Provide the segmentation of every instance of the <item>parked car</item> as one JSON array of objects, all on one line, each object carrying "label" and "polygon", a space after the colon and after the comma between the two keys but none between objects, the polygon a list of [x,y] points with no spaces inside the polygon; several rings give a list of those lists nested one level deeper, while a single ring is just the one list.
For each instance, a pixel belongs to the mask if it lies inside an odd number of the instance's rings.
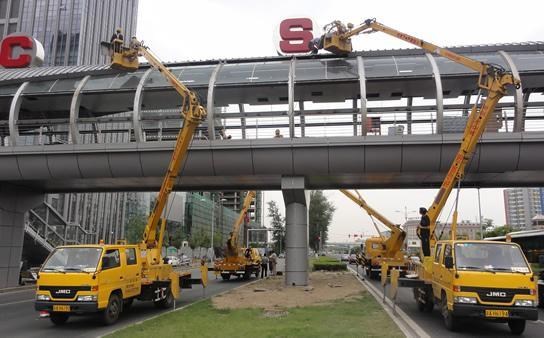
[{"label": "parked car", "polygon": [[341,261],[349,261],[349,255],[347,254],[341,254]]},{"label": "parked car", "polygon": [[189,266],[191,262],[191,260],[188,256],[184,255],[183,254],[180,258],[180,265],[184,265]]},{"label": "parked car", "polygon": [[167,256],[166,259],[167,263],[175,267],[179,266],[181,265],[181,261],[179,257],[175,256]]}]

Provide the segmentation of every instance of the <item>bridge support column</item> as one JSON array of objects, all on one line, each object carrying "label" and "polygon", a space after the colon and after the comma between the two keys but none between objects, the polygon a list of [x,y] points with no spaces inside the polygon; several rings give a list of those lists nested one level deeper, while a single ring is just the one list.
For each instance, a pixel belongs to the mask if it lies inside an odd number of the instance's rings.
[{"label": "bridge support column", "polygon": [[18,285],[20,269],[20,264],[22,253],[24,237],[24,215],[26,211],[43,201],[43,194],[35,192],[8,184],[0,184],[0,288],[11,287]]},{"label": "bridge support column", "polygon": [[286,243],[285,284],[288,286],[304,286],[308,284],[308,218],[309,196],[305,188],[305,181],[304,177],[283,177],[281,183],[282,191],[286,208]]}]

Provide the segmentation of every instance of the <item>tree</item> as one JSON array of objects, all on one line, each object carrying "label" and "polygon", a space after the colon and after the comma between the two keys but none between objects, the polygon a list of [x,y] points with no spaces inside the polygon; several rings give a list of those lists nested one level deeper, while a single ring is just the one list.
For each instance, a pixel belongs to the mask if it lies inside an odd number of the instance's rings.
[{"label": "tree", "polygon": [[126,236],[128,244],[136,244],[141,242],[147,221],[147,216],[141,213],[136,213],[130,217],[127,223],[126,228]]},{"label": "tree", "polygon": [[277,203],[274,201],[268,201],[268,217],[272,218],[271,223],[273,231],[274,250],[279,253],[283,249],[285,249],[285,218],[281,214],[278,207]]},{"label": "tree", "polygon": [[192,233],[190,237],[189,238],[188,242],[191,249],[194,249],[198,247],[203,247],[207,248],[210,246],[211,242],[209,235],[205,233],[203,229],[201,229],[197,232]]},{"label": "tree", "polygon": [[309,220],[309,231],[310,247],[316,251],[320,249],[319,243],[325,243],[328,238],[328,228],[332,220],[333,214],[336,209],[332,203],[327,199],[322,190],[313,190],[310,195]]},{"label": "tree", "polygon": [[506,225],[503,226],[491,228],[490,229],[486,227],[485,237],[490,237],[503,236],[510,232],[514,231],[513,230],[510,226]]}]

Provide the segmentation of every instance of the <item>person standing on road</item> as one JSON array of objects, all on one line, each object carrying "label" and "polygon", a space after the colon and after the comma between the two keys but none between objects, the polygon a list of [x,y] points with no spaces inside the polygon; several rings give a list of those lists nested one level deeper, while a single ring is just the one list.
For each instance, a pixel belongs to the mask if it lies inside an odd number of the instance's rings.
[{"label": "person standing on road", "polygon": [[421,216],[420,224],[417,230],[417,234],[421,241],[421,246],[424,256],[426,257],[430,256],[430,219],[427,213],[427,209],[423,207],[419,208],[419,212]]},{"label": "person standing on road", "polygon": [[273,250],[270,254],[269,259],[270,264],[271,276],[275,276],[276,274],[277,256],[275,252]]},{"label": "person standing on road", "polygon": [[268,269],[269,259],[265,253],[262,258],[261,263],[261,278],[268,277]]}]

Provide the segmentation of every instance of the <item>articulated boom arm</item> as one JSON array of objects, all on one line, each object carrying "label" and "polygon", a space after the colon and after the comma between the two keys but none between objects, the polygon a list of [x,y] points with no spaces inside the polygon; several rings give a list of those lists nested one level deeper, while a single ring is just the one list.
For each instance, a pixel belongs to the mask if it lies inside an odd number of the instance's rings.
[{"label": "articulated boom arm", "polygon": [[245,198],[243,203],[242,208],[237,219],[233,225],[231,236],[228,240],[228,250],[236,254],[237,254],[239,246],[238,239],[241,226],[252,202],[256,195],[256,191],[248,191]]},{"label": "articulated boom arm", "polygon": [[433,202],[428,213],[431,223],[431,246],[434,246],[436,221],[446,202],[452,190],[464,176],[466,166],[471,159],[478,141],[485,130],[486,125],[498,102],[506,93],[507,86],[512,85],[519,89],[520,80],[513,77],[513,75],[497,65],[487,64],[453,52],[405,33],[401,32],[377,22],[373,19],[369,19],[355,29],[351,24],[345,25],[339,21],[335,21],[328,25],[329,29],[324,38],[324,49],[341,54],[351,52],[351,37],[363,33],[372,33],[378,31],[382,32],[415,45],[431,53],[435,53],[452,61],[463,65],[479,73],[478,86],[481,90],[487,91],[487,97],[482,99],[481,107],[478,99],[473,107],[466,126],[460,148],[457,153],[443,182],[440,189]]},{"label": "articulated boom arm", "polygon": [[385,250],[386,252],[385,257],[393,257],[401,250],[406,234],[404,230],[403,230],[377,211],[368,205],[364,199],[360,195],[356,196],[349,191],[344,189],[340,189],[341,192],[362,208],[367,212],[369,216],[377,218],[384,225],[391,230],[391,234],[389,238],[384,239]]},{"label": "articulated boom arm", "polygon": [[162,183],[161,188],[152,211],[148,218],[147,224],[144,231],[142,243],[146,248],[156,248],[158,243],[156,238],[158,225],[170,193],[179,174],[180,167],[186,158],[188,148],[195,130],[202,121],[206,119],[207,114],[204,108],[200,103],[195,93],[190,90],[165,66],[152,54],[147,50],[149,49],[138,42],[132,41],[130,53],[141,56],[147,59],[149,63],[163,75],[181,96],[183,101],[181,111],[184,118],[183,126],[180,130],[177,137],[175,147],[165,176]]}]

